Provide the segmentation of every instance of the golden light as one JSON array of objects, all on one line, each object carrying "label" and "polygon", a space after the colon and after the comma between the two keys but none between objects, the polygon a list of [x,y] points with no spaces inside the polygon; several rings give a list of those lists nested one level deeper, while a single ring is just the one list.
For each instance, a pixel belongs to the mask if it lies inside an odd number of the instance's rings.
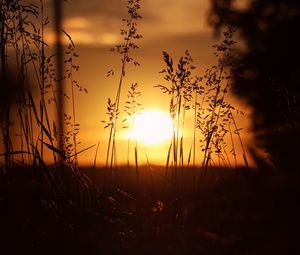
[{"label": "golden light", "polygon": [[107,45],[114,45],[118,43],[119,37],[118,35],[110,33],[105,33],[103,34],[98,37],[98,41],[100,44]]},{"label": "golden light", "polygon": [[171,118],[168,113],[157,110],[146,110],[139,114],[134,117],[133,121],[133,125],[132,136],[136,138],[140,142],[150,145],[156,145],[171,139],[173,130],[173,122]]},{"label": "golden light", "polygon": [[64,26],[67,30],[68,31],[72,29],[72,30],[77,29],[86,29],[90,27],[91,26],[90,19],[88,17],[84,17],[78,16],[76,17],[68,18],[64,20]]}]

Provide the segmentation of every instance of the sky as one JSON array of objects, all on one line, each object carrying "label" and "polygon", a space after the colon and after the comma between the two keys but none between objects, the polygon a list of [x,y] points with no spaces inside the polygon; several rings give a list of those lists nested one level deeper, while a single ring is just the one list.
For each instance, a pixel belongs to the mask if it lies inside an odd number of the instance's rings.
[{"label": "sky", "polygon": [[[118,82],[119,73],[121,64],[119,56],[109,50],[114,46],[121,42],[120,29],[125,27],[121,19],[126,17],[126,0],[69,0],[63,3],[63,11],[64,15],[63,28],[72,38],[76,46],[76,51],[80,56],[76,63],[80,66],[79,72],[75,74],[75,79],[88,90],[88,94],[80,93],[76,95],[77,104],[76,106],[77,120],[80,124],[80,133],[78,137],[81,142],[80,148],[83,149],[100,142],[98,164],[104,164],[108,137],[108,129],[104,130],[102,120],[106,119],[106,107],[108,97],[115,98]],[[153,86],[165,83],[159,71],[163,69],[162,51],[167,51],[175,61],[184,54],[185,50],[189,50],[197,66],[196,73],[203,74],[206,68],[215,62],[212,45],[218,41],[213,32],[212,28],[208,26],[207,17],[209,10],[209,0],[142,0],[140,13],[143,18],[138,23],[138,31],[144,37],[137,42],[140,48],[133,52],[133,57],[142,65],[138,67],[131,66],[127,69],[122,96],[124,102],[128,88],[131,84],[137,82],[142,93],[141,99],[144,109],[157,109],[168,113],[169,99]],[[168,142],[157,146],[146,147],[150,162],[156,164],[165,164]],[[119,141],[118,147],[120,156],[118,161],[125,162],[124,152],[126,147],[126,130],[122,130],[118,133]],[[83,164],[92,164],[95,154],[95,148],[79,155],[79,162]],[[247,116],[251,112],[240,103],[237,104],[245,111],[246,117],[240,120],[245,130],[249,129],[249,122]],[[46,31],[46,41],[53,43],[52,22]],[[46,0],[46,15],[52,16],[52,1]],[[116,72],[113,78],[107,78],[107,72],[112,69]],[[245,132],[245,140],[249,140],[249,132]],[[141,157],[141,161],[145,162],[146,157]]]}]

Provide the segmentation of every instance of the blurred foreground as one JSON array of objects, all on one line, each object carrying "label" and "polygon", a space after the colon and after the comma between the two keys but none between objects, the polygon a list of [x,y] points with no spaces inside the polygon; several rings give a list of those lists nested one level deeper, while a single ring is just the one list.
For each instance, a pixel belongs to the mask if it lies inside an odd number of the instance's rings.
[{"label": "blurred foreground", "polygon": [[[170,253],[175,254],[297,254],[299,250],[299,204],[297,200],[299,185],[296,178],[272,172],[264,173],[253,170],[239,169],[235,171],[230,169],[213,169],[199,180],[197,189],[193,189],[193,182],[189,182],[187,174],[183,187],[175,192],[164,180],[164,168],[153,168],[151,180],[145,170],[138,187],[134,184],[136,180],[134,174],[126,185],[121,173],[116,183],[119,188],[108,189],[103,181],[108,173],[104,170],[64,168],[46,171],[42,169],[16,167],[0,173],[0,197],[1,253],[6,254],[154,254]],[[129,182],[131,189],[123,189]],[[192,169],[185,169],[187,173],[192,173]],[[117,170],[126,173],[126,168]]]}]

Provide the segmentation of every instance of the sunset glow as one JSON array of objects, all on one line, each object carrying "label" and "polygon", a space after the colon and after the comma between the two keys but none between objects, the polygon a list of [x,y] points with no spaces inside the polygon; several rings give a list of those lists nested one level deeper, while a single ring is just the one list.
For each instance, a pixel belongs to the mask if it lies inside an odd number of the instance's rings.
[{"label": "sunset glow", "polygon": [[235,0],[76,0],[1,0],[0,11],[0,224],[1,254],[68,254],[192,254],[299,254],[299,194],[300,96],[299,78],[294,71],[300,69],[297,31],[300,9],[297,1]]},{"label": "sunset glow", "polygon": [[133,122],[133,136],[139,141],[146,144],[151,145],[159,144],[170,139],[172,135],[173,123],[171,118],[168,113],[157,110],[147,110],[138,115],[135,116]]}]

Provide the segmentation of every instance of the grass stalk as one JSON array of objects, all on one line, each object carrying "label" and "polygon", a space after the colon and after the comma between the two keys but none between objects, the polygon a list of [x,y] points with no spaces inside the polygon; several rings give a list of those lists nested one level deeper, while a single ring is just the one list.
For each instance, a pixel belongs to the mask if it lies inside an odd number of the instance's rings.
[{"label": "grass stalk", "polygon": [[[110,161],[110,181],[112,178],[113,172],[113,168],[117,169],[116,141],[118,126],[118,118],[120,106],[121,95],[123,84],[123,80],[126,74],[126,68],[128,63],[133,61],[134,65],[139,65],[139,63],[134,61],[130,55],[130,51],[138,48],[134,41],[143,37],[137,33],[137,25],[136,21],[141,18],[140,14],[137,12],[140,8],[139,0],[134,0],[132,1],[128,1],[128,19],[124,19],[127,29],[121,29],[121,34],[123,37],[124,42],[120,45],[116,45],[111,51],[115,51],[121,55],[121,69],[116,96],[114,102],[109,101],[109,105],[108,105],[110,118],[109,122],[103,121],[102,122],[106,123],[105,129],[106,127],[110,128],[106,161],[106,167],[108,164],[109,159]],[[108,72],[108,77],[112,72],[112,70]]]},{"label": "grass stalk", "polygon": [[57,88],[57,102],[59,110],[59,112],[57,117],[58,129],[58,133],[59,149],[64,152],[64,138],[65,134],[64,119],[64,108],[65,110],[64,93],[65,93],[63,75],[64,77],[63,57],[62,34],[62,2],[59,0],[54,0],[54,6],[55,24],[54,22],[55,30],[55,35],[56,59],[56,64],[57,76],[58,78],[56,82]]}]

